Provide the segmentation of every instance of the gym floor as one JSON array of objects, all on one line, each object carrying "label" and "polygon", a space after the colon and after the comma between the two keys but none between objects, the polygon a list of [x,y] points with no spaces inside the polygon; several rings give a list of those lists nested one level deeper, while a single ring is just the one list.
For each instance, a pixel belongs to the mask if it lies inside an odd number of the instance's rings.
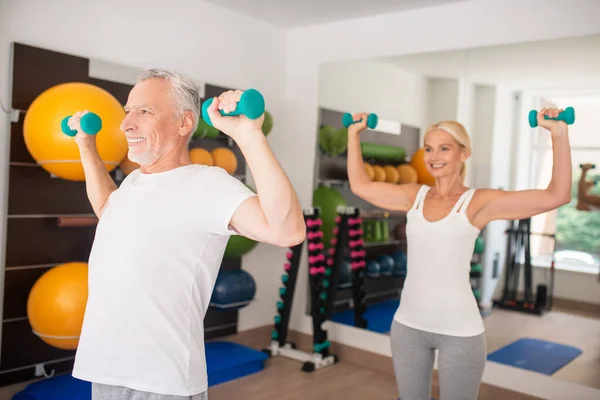
[{"label": "gym floor", "polygon": [[[263,372],[209,388],[209,399],[214,400],[222,399],[235,400],[273,400],[277,399],[296,400],[304,400],[308,398],[333,400],[384,399],[393,399],[397,396],[394,375],[353,363],[343,361],[312,374],[300,372],[300,363],[281,357],[276,357],[267,361]],[[557,306],[552,312],[540,317],[514,312],[495,309],[492,314],[484,319],[487,329],[488,353],[493,351],[517,339],[525,337],[534,337],[578,346],[584,353],[552,376],[557,379],[568,381],[592,387],[600,388],[600,346],[600,315],[597,311],[587,312]],[[486,384],[482,384],[479,400],[513,399],[518,400],[533,400],[537,398]],[[266,345],[264,338],[250,337],[246,335],[238,335],[227,339],[259,349]],[[26,387],[26,383],[0,388],[0,400],[9,400],[16,393]],[[432,395],[439,399],[439,390],[436,373],[434,376]]]},{"label": "gym floor", "polygon": [[[323,369],[315,373],[305,373],[300,371],[301,364],[295,361],[281,357],[276,357],[267,361],[264,371],[253,375],[215,386],[209,389],[209,400],[227,399],[232,400],[304,400],[308,399],[323,400],[336,400],[395,399],[397,390],[394,376],[351,363],[342,361],[335,365]],[[537,400],[538,398],[525,395],[484,384],[481,389],[479,399],[488,400]],[[23,389],[29,383],[24,383],[0,388],[0,400],[10,400],[13,395]],[[435,398],[439,398],[439,387],[435,378],[432,388],[432,394]]]},{"label": "gym floor", "polygon": [[600,309],[585,311],[567,306],[556,304],[552,311],[542,316],[533,316],[518,312],[496,309],[487,317],[483,319],[485,323],[488,349],[488,354],[518,339],[529,337],[546,340],[576,347],[582,350],[582,354],[551,376],[554,378],[600,389],[600,335]]}]

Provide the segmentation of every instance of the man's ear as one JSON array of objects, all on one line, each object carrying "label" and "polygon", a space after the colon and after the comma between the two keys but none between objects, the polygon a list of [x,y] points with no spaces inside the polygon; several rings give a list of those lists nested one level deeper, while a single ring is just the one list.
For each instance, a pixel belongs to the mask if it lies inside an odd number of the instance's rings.
[{"label": "man's ear", "polygon": [[191,133],[192,128],[194,124],[194,114],[190,111],[185,111],[183,117],[181,120],[179,130],[179,134],[182,136],[186,136]]}]

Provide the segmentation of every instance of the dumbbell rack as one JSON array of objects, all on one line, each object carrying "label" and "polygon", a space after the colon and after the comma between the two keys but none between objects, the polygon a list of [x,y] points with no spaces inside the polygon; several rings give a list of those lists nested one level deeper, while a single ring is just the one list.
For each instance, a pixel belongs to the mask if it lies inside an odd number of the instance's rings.
[{"label": "dumbbell rack", "polygon": [[304,242],[293,247],[287,254],[288,261],[285,265],[285,270],[288,274],[281,277],[285,287],[280,288],[280,296],[282,300],[277,302],[278,315],[275,316],[275,328],[272,333],[270,347],[262,351],[272,356],[280,355],[303,362],[302,371],[311,372],[332,365],[338,361],[336,356],[329,353],[330,344],[327,338],[327,332],[320,327],[326,319],[325,313],[328,294],[327,290],[331,282],[325,276],[331,275],[331,269],[325,268],[325,256],[323,252],[324,246],[322,242],[323,235],[321,228],[322,222],[319,218],[319,213],[318,209],[311,208],[304,210],[304,216],[307,227],[307,243],[309,263],[309,275],[311,291],[311,313],[313,320],[313,353],[307,353],[296,349],[294,344],[286,341],[290,314],[301,253]]},{"label": "dumbbell rack", "polygon": [[[364,317],[364,313],[366,309],[364,301],[365,297],[365,293],[362,287],[364,280],[364,269],[366,266],[364,243],[362,225],[363,220],[360,216],[360,209],[353,207],[338,207],[336,221],[330,251],[331,258],[328,260],[333,267],[333,269],[337,272],[344,262],[345,249],[349,246],[350,252],[352,275],[352,294],[354,306],[354,326],[360,327],[366,329],[368,324]],[[328,305],[327,310],[327,317],[330,318],[332,309],[334,303],[335,289],[337,286],[337,273],[336,278],[335,285],[330,288]]]}]

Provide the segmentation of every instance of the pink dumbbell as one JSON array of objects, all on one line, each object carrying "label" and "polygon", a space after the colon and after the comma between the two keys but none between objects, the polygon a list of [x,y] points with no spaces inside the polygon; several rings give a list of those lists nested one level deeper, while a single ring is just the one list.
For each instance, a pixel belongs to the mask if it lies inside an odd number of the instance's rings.
[{"label": "pink dumbbell", "polygon": [[309,262],[310,264],[314,264],[319,261],[324,261],[325,259],[323,254],[320,254],[316,256],[309,256]]},{"label": "pink dumbbell", "polygon": [[330,259],[327,259],[327,265],[332,266],[334,264],[334,260],[332,258],[328,258]]},{"label": "pink dumbbell", "polygon": [[291,260],[293,255],[292,252],[287,252],[286,255],[287,259],[290,260]]},{"label": "pink dumbbell", "polygon": [[331,244],[331,245],[335,246],[337,243],[337,238],[332,238],[330,242]]},{"label": "pink dumbbell", "polygon": [[359,240],[349,241],[349,246],[352,248],[358,247],[359,246],[364,245],[364,240],[362,239],[357,239]]},{"label": "pink dumbbell", "polygon": [[309,243],[308,246],[309,251],[320,250],[324,249],[324,247],[323,243]]},{"label": "pink dumbbell", "polygon": [[307,227],[311,228],[317,226],[321,226],[322,224],[322,220],[320,219],[310,220],[310,219],[306,221],[306,223]]},{"label": "pink dumbbell", "polygon": [[351,264],[351,268],[353,269],[357,269],[362,268],[366,266],[366,263],[363,259],[362,261],[352,262]]},{"label": "pink dumbbell", "polygon": [[336,216],[335,221],[338,225],[341,221],[341,218],[338,214],[338,216]]},{"label": "pink dumbbell", "polygon": [[363,219],[359,217],[357,218],[350,218],[349,220],[349,224],[352,225],[357,225],[362,223]]},{"label": "pink dumbbell", "polygon": [[350,254],[351,258],[365,257],[365,251],[363,250],[361,251],[351,251]]},{"label": "pink dumbbell", "polygon": [[356,236],[364,234],[362,229],[356,229],[354,230],[349,230],[349,235],[352,236]]},{"label": "pink dumbbell", "polygon": [[287,263],[284,265],[284,267],[285,271],[289,271],[291,268],[291,264]]},{"label": "pink dumbbell", "polygon": [[307,237],[310,241],[311,240],[319,238],[322,238],[323,236],[323,232],[319,231],[317,232],[309,232],[307,233]]}]

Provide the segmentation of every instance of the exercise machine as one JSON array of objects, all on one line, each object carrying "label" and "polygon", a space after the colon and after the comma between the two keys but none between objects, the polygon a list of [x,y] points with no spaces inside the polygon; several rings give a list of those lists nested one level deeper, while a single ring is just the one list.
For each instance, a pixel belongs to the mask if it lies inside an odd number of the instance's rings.
[{"label": "exercise machine", "polygon": [[[554,281],[554,255],[556,243],[555,235],[542,233],[531,233],[531,217],[517,221],[512,221],[510,227],[507,231],[507,253],[504,286],[500,300],[495,300],[493,305],[500,308],[540,315],[552,308]],[[553,246],[549,280],[548,284],[538,284],[534,293],[532,288],[533,284],[530,243],[530,235],[541,235],[553,239]],[[519,297],[519,285],[521,273],[521,267],[523,267],[524,283],[524,290],[523,295]]]}]

